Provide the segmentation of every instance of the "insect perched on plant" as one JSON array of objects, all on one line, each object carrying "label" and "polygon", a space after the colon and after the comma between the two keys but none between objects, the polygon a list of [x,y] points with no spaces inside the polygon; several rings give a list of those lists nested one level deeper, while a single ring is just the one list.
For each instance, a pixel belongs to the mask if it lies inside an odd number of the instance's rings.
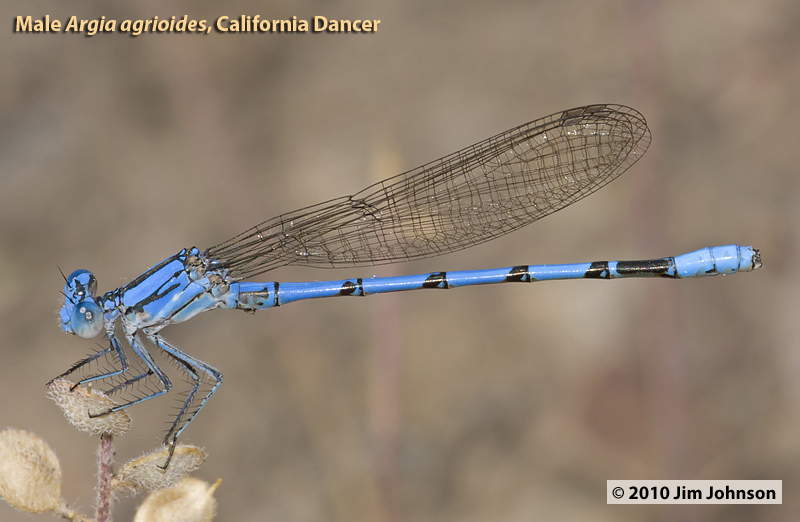
[{"label": "insect perched on plant", "polygon": [[[63,331],[89,339],[105,331],[109,347],[77,363],[57,378],[64,377],[110,355],[116,367],[83,377],[77,384],[100,382],[109,395],[146,380],[157,385],[155,390],[99,413],[98,417],[165,394],[173,385],[146,349],[141,335],[179,365],[193,385],[165,437],[171,455],[178,437],[223,382],[220,371],[170,344],[159,333],[164,327],[190,319],[201,312],[219,308],[255,311],[310,298],[365,295],[413,289],[442,289],[479,284],[529,282],[556,279],[608,279],[649,276],[683,278],[756,270],[761,264],[758,250],[734,245],[706,248],[684,255],[644,261],[609,261],[560,265],[523,266],[459,272],[438,272],[410,276],[293,283],[243,281],[284,265],[324,268],[361,267],[432,257],[474,246],[515,230],[566,207],[608,184],[636,162],[649,147],[650,133],[643,116],[630,107],[603,104],[574,108],[516,127],[416,169],[371,185],[362,191],[282,215],[259,224],[225,242],[205,250],[186,248],[157,264],[126,285],[98,296],[96,279],[88,270],[78,270],[66,277],[64,305],[60,313]],[[117,332],[118,326],[132,351],[144,363],[143,372],[133,372]],[[200,393],[203,382],[209,388]]]}]

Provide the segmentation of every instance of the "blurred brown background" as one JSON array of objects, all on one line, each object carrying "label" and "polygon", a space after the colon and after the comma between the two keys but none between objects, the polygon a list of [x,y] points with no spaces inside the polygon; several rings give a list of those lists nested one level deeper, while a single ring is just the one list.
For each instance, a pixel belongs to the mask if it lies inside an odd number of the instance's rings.
[{"label": "blurred brown background", "polygon": [[[93,503],[95,440],[74,431],[45,397],[44,383],[96,346],[60,332],[57,321],[63,270],[92,269],[103,291],[119,286],[184,246],[207,247],[273,215],[361,189],[375,180],[424,163],[515,125],[573,106],[604,102],[630,104],[647,116],[654,137],[649,153],[632,170],[602,192],[527,229],[477,248],[433,260],[361,271],[279,270],[264,277],[287,281],[674,255],[709,245],[738,243],[761,248],[765,267],[756,273],[689,281],[556,282],[298,303],[252,316],[233,312],[212,312],[164,331],[166,339],[224,371],[225,384],[182,439],[205,447],[211,457],[196,475],[212,482],[221,476],[218,520],[333,521],[730,521],[796,521],[800,480],[800,324],[798,128],[800,117],[800,4],[793,0],[680,2],[573,2],[199,1],[106,3],[11,0],[0,7],[0,312],[0,424],[34,431],[51,443],[63,462],[66,500],[88,514]],[[265,18],[381,19],[377,34],[247,34],[99,36],[12,34],[14,16],[25,15],[108,19],[260,15]],[[607,478],[669,479],[783,479],[783,506],[606,506]],[[175,395],[130,410],[136,428],[117,443],[121,462],[159,444]],[[117,507],[116,520],[130,520],[139,499],[126,496]],[[0,520],[33,520],[1,504]]]}]

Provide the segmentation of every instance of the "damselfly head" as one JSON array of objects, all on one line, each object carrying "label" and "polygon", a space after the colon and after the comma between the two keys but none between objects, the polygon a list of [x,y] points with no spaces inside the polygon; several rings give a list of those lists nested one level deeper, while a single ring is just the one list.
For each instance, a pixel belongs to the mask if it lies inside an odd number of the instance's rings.
[{"label": "damselfly head", "polygon": [[76,270],[66,278],[65,289],[65,302],[60,312],[61,323],[63,331],[74,334],[87,339],[97,336],[102,330],[104,321],[102,308],[97,304],[95,297],[97,285],[96,280],[92,273],[86,270]]},{"label": "damselfly head", "polygon": [[89,270],[80,269],[73,272],[66,278],[65,285],[65,293],[68,299],[75,303],[88,296],[93,297],[96,295],[97,283],[93,274]]}]

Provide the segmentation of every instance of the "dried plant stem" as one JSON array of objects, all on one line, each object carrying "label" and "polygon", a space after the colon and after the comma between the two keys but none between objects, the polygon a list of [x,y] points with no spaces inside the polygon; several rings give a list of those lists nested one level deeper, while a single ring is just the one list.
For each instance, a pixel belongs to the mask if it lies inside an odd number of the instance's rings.
[{"label": "dried plant stem", "polygon": [[114,498],[114,492],[112,482],[113,475],[112,466],[114,454],[113,435],[107,434],[102,434],[101,438],[98,459],[98,491],[96,517],[96,522],[111,522],[111,509]]}]

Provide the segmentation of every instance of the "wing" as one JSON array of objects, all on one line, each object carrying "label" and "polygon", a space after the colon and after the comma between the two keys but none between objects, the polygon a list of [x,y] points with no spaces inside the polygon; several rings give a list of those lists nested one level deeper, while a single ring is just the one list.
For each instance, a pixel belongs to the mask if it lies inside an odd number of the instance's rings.
[{"label": "wing", "polygon": [[570,109],[514,128],[418,168],[374,184],[354,195],[342,197],[272,218],[205,252],[215,268],[227,268],[233,279],[241,280],[281,266],[294,265],[328,268],[369,266],[436,256],[470,247],[511,232],[566,207],[599,189],[617,177],[640,158],[650,144],[650,133],[643,115],[630,107],[603,104]]}]

